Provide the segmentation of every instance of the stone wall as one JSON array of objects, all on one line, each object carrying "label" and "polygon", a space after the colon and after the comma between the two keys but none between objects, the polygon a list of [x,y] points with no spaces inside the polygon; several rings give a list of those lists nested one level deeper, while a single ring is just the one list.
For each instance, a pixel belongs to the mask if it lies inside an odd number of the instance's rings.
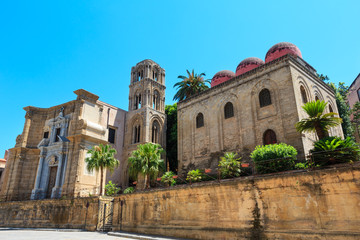
[{"label": "stone wall", "polygon": [[80,199],[64,200],[40,200],[32,201],[10,202],[0,202],[0,227],[10,227],[41,228],[51,228],[84,229],[95,231],[98,219],[98,212],[99,202],[98,198],[78,198]]},{"label": "stone wall", "polygon": [[151,234],[156,234],[195,239],[360,239],[360,165],[350,167],[335,168],[310,172],[299,171],[276,175],[254,176],[228,180],[209,182],[183,186],[177,186],[167,189],[136,193],[115,198],[114,203],[113,230],[119,230]]}]

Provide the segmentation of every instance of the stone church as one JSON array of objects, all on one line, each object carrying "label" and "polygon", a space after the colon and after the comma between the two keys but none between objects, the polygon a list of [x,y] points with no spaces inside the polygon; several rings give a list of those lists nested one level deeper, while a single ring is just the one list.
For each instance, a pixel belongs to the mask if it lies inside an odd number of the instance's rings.
[{"label": "stone church", "polygon": [[[151,60],[144,60],[131,69],[128,112],[103,102],[94,94],[81,89],[74,92],[77,96],[76,100],[45,109],[33,107],[25,107],[25,124],[22,134],[17,137],[15,147],[10,149],[0,195],[7,200],[57,198],[64,196],[86,196],[99,193],[100,173],[87,171],[85,161],[88,149],[99,143],[110,144],[117,150],[116,158],[120,160],[120,166],[113,174],[107,173],[106,182],[111,180],[125,188],[128,184],[128,157],[138,144],[149,142],[159,143],[165,149],[166,145],[165,86],[165,70]],[[301,158],[308,152],[316,138],[315,134],[299,134],[293,125],[306,116],[301,107],[306,102],[317,99],[326,101],[328,105],[327,112],[338,112],[333,90],[326,84],[318,79],[316,70],[303,59],[300,50],[292,43],[277,43],[267,53],[264,61],[258,58],[248,58],[240,62],[235,72],[226,70],[216,73],[212,79],[211,88],[203,92],[178,103],[178,171],[181,176],[193,169],[216,168],[220,157],[227,151],[238,152],[245,162],[256,146],[281,142],[295,146]],[[341,125],[331,129],[330,135],[343,136]]]},{"label": "stone church", "polygon": [[[296,131],[295,123],[307,116],[302,108],[304,103],[314,100],[323,100],[329,104],[325,111],[338,113],[334,92],[330,87],[318,78],[316,70],[302,58],[301,52],[294,44],[283,42],[277,44],[270,48],[265,57],[265,62],[258,58],[251,57],[240,62],[235,73],[226,69],[215,74],[211,82],[211,88],[198,94],[178,103],[178,168],[179,174],[184,175],[190,170],[197,168],[203,169],[207,168],[216,169],[221,156],[227,151],[237,152],[247,162],[250,154],[257,145],[263,145],[281,142],[294,146],[298,151],[300,159],[313,147],[313,143],[316,139],[316,135],[311,133],[301,134]],[[342,127],[340,126],[331,129],[330,134],[343,137]]]},{"label": "stone church", "polygon": [[[165,70],[152,60],[145,60],[132,67],[131,72],[129,91],[129,105],[128,112],[99,100],[99,96],[82,89],[73,92],[78,96],[75,100],[60,105],[47,108],[39,108],[30,106],[23,108],[26,112],[23,132],[16,139],[16,146],[10,149],[1,187],[0,198],[7,200],[14,200],[37,199],[95,195],[99,193],[99,185],[111,180],[124,188],[128,185],[127,159],[131,152],[141,143],[150,142],[159,143],[165,149],[166,124],[165,109]],[[89,148],[100,143],[105,144],[111,144],[117,151],[116,158],[120,160],[120,164],[113,174],[108,173],[104,182],[100,184],[100,173],[95,171],[89,172],[86,168],[85,160]]]}]

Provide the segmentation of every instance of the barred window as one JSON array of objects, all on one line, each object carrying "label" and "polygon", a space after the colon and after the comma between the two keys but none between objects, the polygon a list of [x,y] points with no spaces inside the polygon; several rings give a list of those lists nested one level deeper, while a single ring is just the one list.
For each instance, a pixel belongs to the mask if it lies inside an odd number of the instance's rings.
[{"label": "barred window", "polygon": [[263,145],[265,145],[277,143],[276,135],[274,131],[270,129],[269,129],[265,131],[263,137]]},{"label": "barred window", "polygon": [[44,132],[43,138],[46,138],[46,140],[49,136],[49,131],[45,131],[47,132]]},{"label": "barred window", "polygon": [[108,131],[108,142],[114,144],[115,142],[115,136],[116,130],[113,128],[109,128]]},{"label": "barred window", "polygon": [[260,107],[264,107],[272,104],[271,99],[271,95],[269,90],[265,88],[265,89],[262,90],[259,94]]},{"label": "barred window", "polygon": [[301,95],[303,103],[307,103],[308,102],[306,92],[304,87],[302,86],[300,87]]},{"label": "barred window", "polygon": [[202,113],[199,113],[196,118],[196,128],[199,128],[204,126],[204,117]]},{"label": "barred window", "polygon": [[224,113],[225,119],[226,119],[230,118],[234,116],[233,104],[230,102],[226,103],[226,104],[224,108]]}]

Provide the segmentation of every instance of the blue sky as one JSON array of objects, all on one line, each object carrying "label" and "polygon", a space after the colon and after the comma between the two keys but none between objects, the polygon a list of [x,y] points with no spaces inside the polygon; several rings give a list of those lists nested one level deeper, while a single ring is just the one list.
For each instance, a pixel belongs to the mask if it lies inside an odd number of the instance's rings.
[{"label": "blue sky", "polygon": [[298,46],[302,53],[304,59],[321,73],[328,75],[333,82],[342,81],[349,85],[360,72],[360,19],[358,15],[360,1],[202,1],[198,0],[186,1],[125,1],[115,0],[91,1],[14,1],[0,1],[0,110],[0,158],[6,149],[11,148],[15,145],[16,136],[22,132],[25,112],[22,108],[29,105],[46,108],[75,99],[74,90],[82,88],[99,95],[101,100],[127,110],[128,102],[128,89],[131,67],[140,61],[149,58],[160,64],[166,71],[166,103],[171,105],[175,90],[171,87],[178,81],[177,76],[185,74],[186,69],[193,69],[197,72],[205,72],[209,79],[217,72],[225,69],[235,71],[237,64],[245,58],[254,56],[264,59],[267,51],[274,44],[284,41],[291,42]]}]

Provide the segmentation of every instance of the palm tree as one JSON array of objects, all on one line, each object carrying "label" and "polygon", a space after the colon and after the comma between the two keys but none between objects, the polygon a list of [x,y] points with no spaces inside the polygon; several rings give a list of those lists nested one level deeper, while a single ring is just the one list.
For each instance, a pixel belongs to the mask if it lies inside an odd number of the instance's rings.
[{"label": "palm tree", "polygon": [[187,70],[186,69],[188,76],[183,76],[181,75],[177,78],[182,79],[182,81],[178,82],[174,85],[174,89],[175,87],[177,88],[177,92],[174,97],[173,100],[178,100],[180,101],[185,99],[193,95],[203,91],[209,88],[206,84],[206,83],[210,83],[210,80],[204,80],[205,73],[200,73],[199,75],[194,73],[193,69],[191,73]]},{"label": "palm tree", "polygon": [[108,169],[112,172],[116,166],[117,168],[119,164],[119,161],[113,157],[117,153],[115,149],[113,149],[110,145],[106,145],[100,144],[97,146],[93,146],[87,153],[91,154],[91,156],[86,158],[85,161],[87,164],[87,170],[92,172],[95,168],[96,171],[100,171],[101,176],[100,181],[100,195],[103,195],[103,173],[104,169]]},{"label": "palm tree", "polygon": [[342,122],[342,119],[338,117],[333,117],[338,114],[332,112],[328,113],[324,113],[324,110],[327,104],[323,101],[316,100],[318,101],[312,101],[307,103],[302,107],[307,114],[308,114],[308,118],[304,118],[295,125],[297,131],[301,133],[304,132],[315,132],[320,140],[328,136],[328,130],[332,127],[336,126]]},{"label": "palm tree", "polygon": [[164,151],[160,145],[151,143],[144,143],[146,144],[141,144],[137,146],[137,150],[133,151],[131,157],[129,157],[130,168],[129,170],[131,176],[136,179],[139,173],[140,174],[145,176],[145,184],[147,188],[150,188],[150,180],[156,178],[160,170],[165,169],[164,162],[161,158],[161,153]]}]

